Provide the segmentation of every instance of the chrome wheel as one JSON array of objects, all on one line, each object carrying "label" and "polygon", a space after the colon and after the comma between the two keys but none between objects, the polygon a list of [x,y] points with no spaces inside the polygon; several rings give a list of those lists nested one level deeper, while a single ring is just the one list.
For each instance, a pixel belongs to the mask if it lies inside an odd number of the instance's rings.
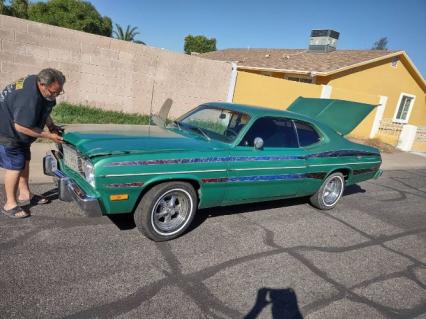
[{"label": "chrome wheel", "polygon": [[330,179],[325,186],[323,193],[323,201],[326,206],[332,206],[338,201],[342,194],[344,188],[344,184],[343,180],[340,175],[339,177],[338,175]]},{"label": "chrome wheel", "polygon": [[191,195],[184,189],[175,188],[168,191],[161,195],[155,203],[152,209],[151,220],[152,225],[156,232],[161,235],[172,235],[180,231],[188,223],[194,204]]}]

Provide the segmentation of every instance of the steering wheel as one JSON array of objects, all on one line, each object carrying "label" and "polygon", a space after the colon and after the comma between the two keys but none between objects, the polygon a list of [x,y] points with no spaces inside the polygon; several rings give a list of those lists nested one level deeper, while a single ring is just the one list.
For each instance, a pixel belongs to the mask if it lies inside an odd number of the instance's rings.
[{"label": "steering wheel", "polygon": [[224,132],[224,135],[228,137],[234,138],[238,136],[238,132],[231,128],[227,128]]}]

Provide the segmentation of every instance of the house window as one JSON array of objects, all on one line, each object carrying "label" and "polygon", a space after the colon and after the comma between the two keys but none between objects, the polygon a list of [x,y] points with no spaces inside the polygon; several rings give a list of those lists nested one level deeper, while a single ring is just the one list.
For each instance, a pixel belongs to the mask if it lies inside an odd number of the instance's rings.
[{"label": "house window", "polygon": [[299,77],[289,76],[285,78],[287,79],[287,80],[299,82],[309,83],[313,83],[312,78]]},{"label": "house window", "polygon": [[400,96],[399,101],[397,105],[397,108],[393,121],[399,123],[408,123],[413,104],[414,106],[415,96],[410,94],[402,93]]}]

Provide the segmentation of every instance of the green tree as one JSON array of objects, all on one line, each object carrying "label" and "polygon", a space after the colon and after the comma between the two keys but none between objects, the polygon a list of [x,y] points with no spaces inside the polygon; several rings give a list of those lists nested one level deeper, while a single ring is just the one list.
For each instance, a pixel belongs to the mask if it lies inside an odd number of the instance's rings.
[{"label": "green tree", "polygon": [[216,51],[216,39],[214,38],[209,39],[206,37],[201,35],[195,36],[189,35],[185,37],[184,44],[184,50],[186,54],[191,54],[191,52],[203,53],[212,51]]},{"label": "green tree", "polygon": [[3,0],[0,0],[0,14],[8,15],[26,19],[28,18],[28,13],[29,1],[27,0],[11,0],[7,1]]},{"label": "green tree", "polygon": [[112,20],[108,17],[102,17],[93,5],[87,1],[79,0],[49,0],[46,2],[38,2],[30,5],[28,12],[28,16],[30,20],[36,21],[48,24],[72,29],[111,37],[112,33]]},{"label": "green tree", "polygon": [[129,24],[124,32],[124,30],[119,24],[115,24],[116,29],[113,32],[114,37],[121,40],[134,42],[136,43],[145,44],[144,42],[135,39],[136,35],[140,34],[137,30],[138,27],[133,27]]},{"label": "green tree", "polygon": [[0,0],[0,14],[7,15],[9,15],[8,8],[5,4],[5,1],[4,0]]},{"label": "green tree", "polygon": [[387,47],[388,41],[387,37],[382,37],[384,38],[381,38],[373,44],[372,50],[387,50]]},{"label": "green tree", "polygon": [[27,19],[28,17],[28,12],[29,4],[28,0],[12,0],[10,6],[10,13],[12,16],[24,19]]}]

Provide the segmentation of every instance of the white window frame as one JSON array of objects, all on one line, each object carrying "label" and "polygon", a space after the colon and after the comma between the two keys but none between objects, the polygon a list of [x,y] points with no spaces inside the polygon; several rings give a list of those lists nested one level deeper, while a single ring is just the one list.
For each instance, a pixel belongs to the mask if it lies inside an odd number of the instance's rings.
[{"label": "white window frame", "polygon": [[[398,123],[404,124],[408,123],[413,107],[415,102],[416,96],[414,95],[402,92],[400,95],[398,102],[396,106],[393,118],[393,122]],[[397,119],[396,116],[397,116],[400,105],[404,96],[411,98],[412,98],[407,114],[407,116],[405,120],[403,119]]]}]

